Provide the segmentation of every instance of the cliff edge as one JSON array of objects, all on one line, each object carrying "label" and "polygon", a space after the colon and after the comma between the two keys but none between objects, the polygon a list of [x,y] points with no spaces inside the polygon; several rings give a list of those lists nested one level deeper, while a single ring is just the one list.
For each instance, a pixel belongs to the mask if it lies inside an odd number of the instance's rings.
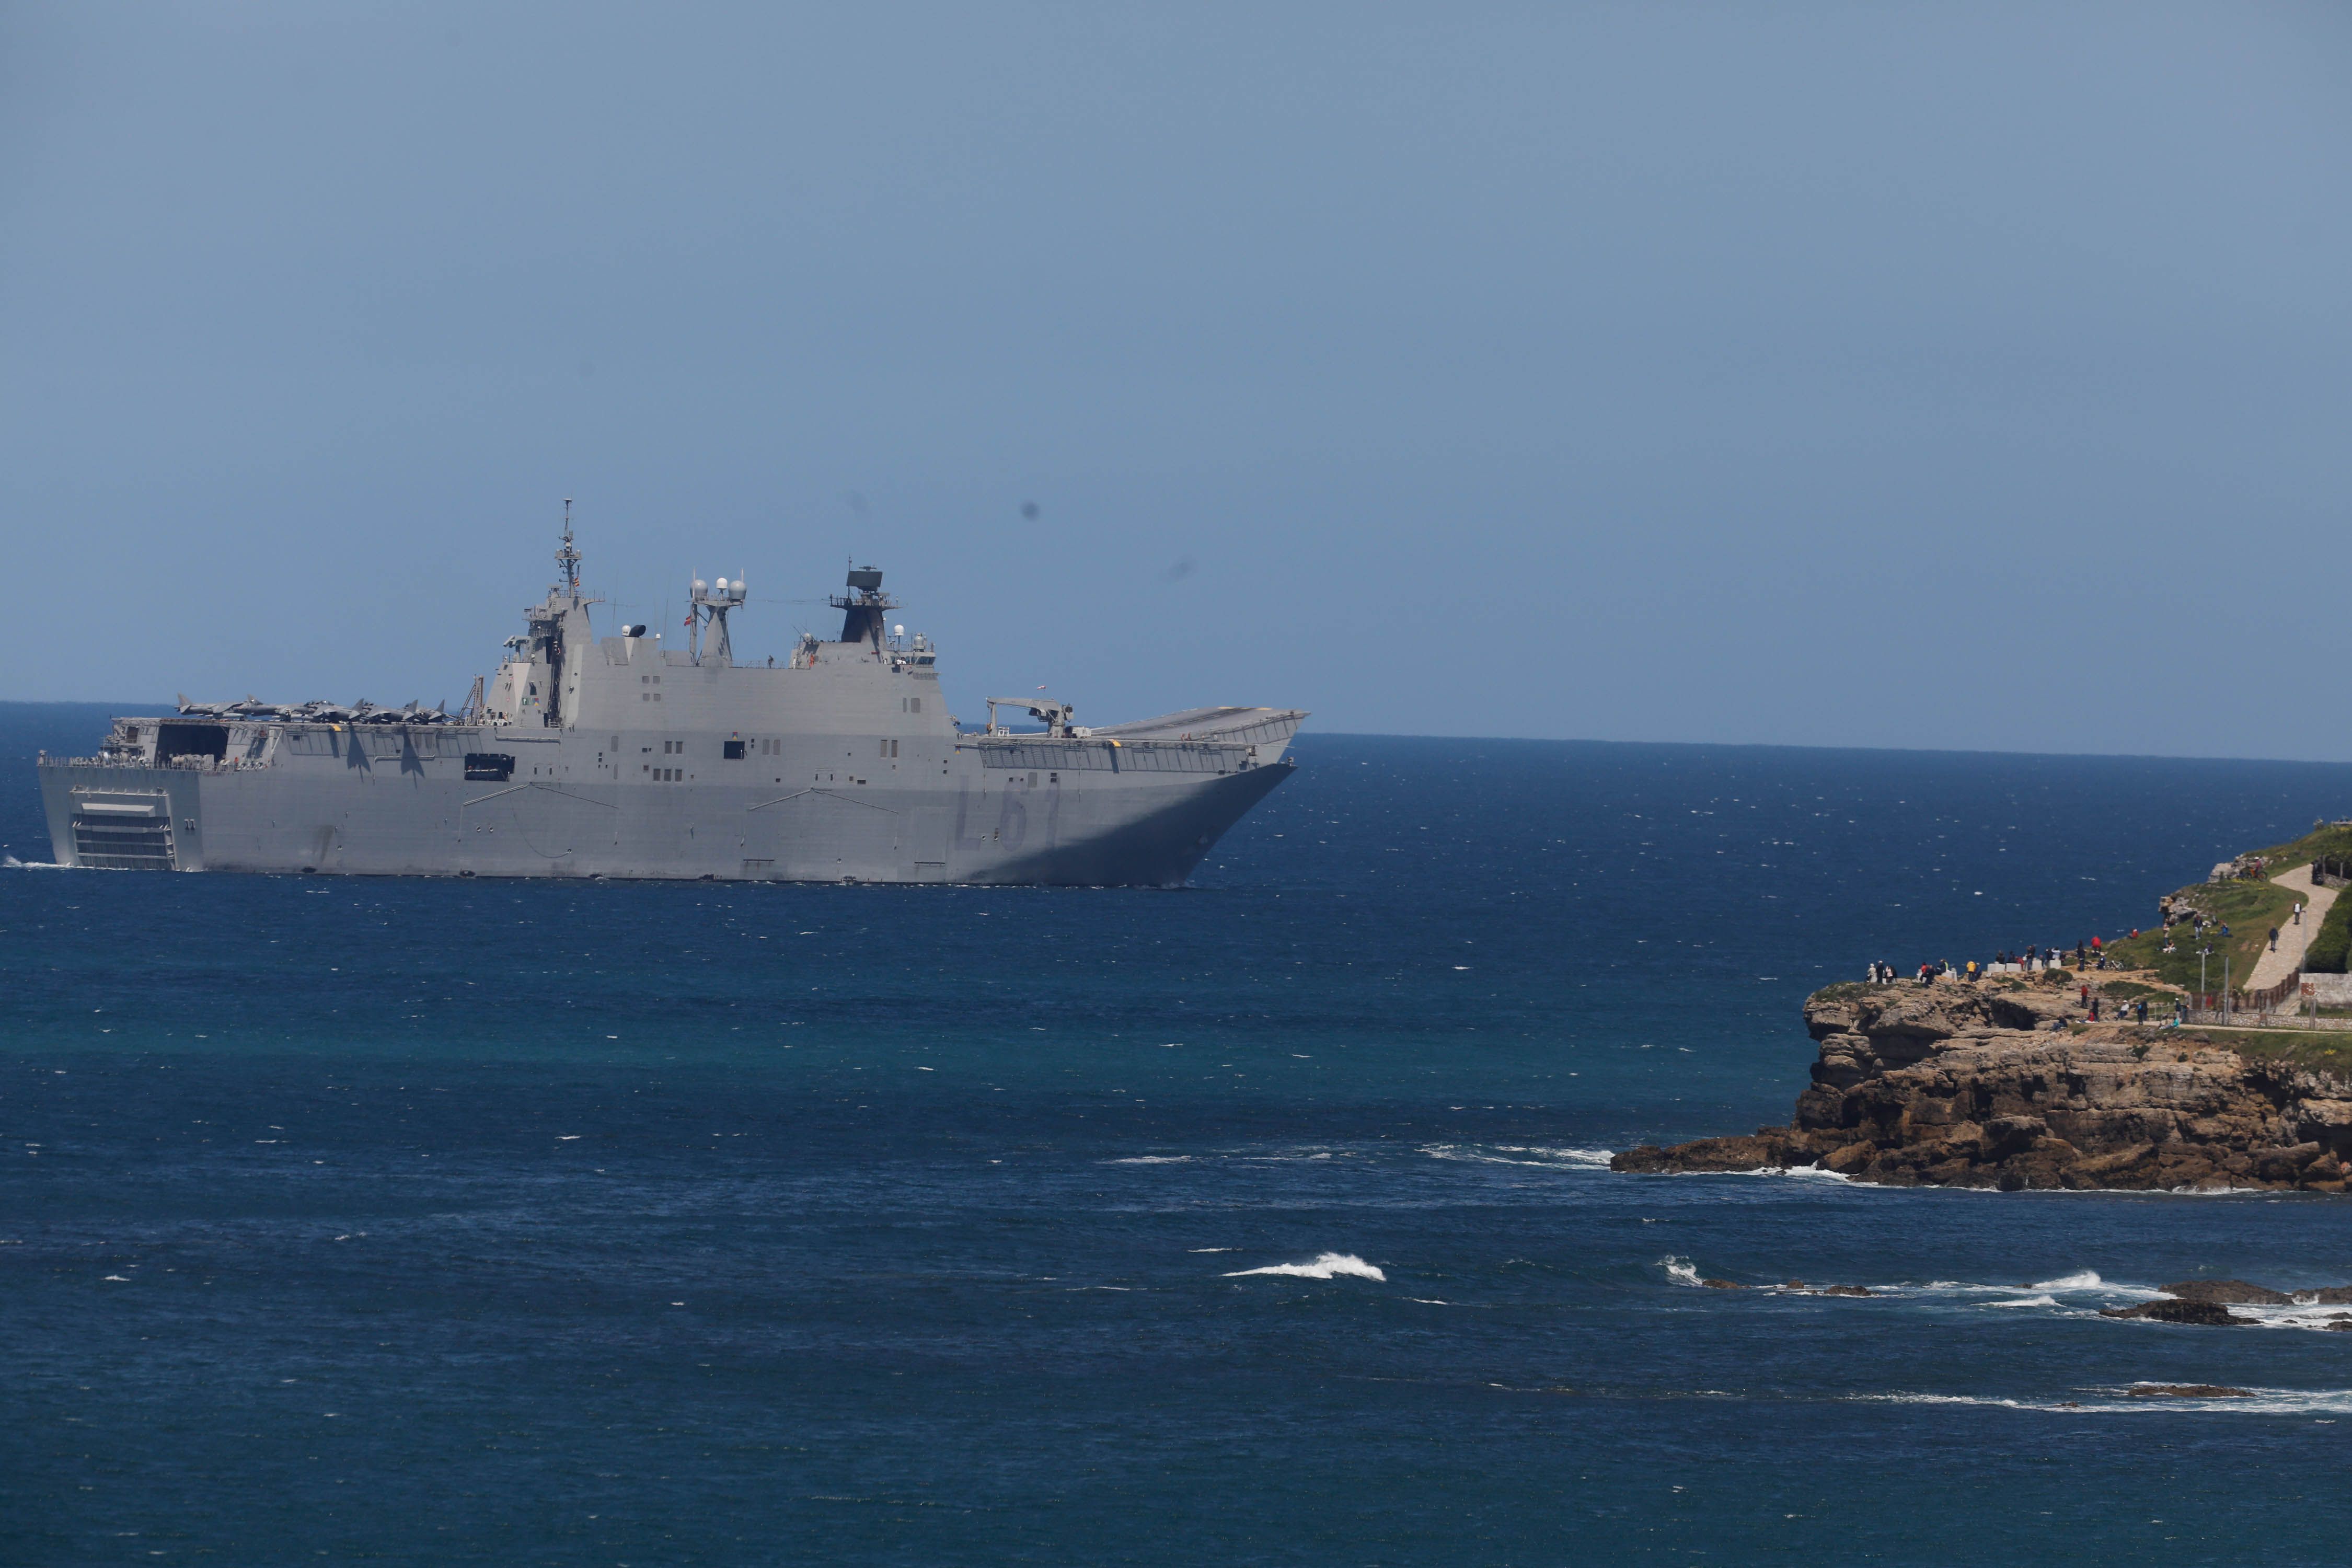
[{"label": "cliff edge", "polygon": [[2068,1024],[2075,992],[2054,978],[2044,984],[1938,983],[1834,985],[1808,998],[1803,1016],[1820,1051],[1790,1125],[1664,1148],[1647,1144],[1615,1155],[1612,1169],[1637,1173],[1725,1172],[1812,1166],[1876,1184],[1993,1188],[2151,1189],[2294,1188],[2341,1194],[2352,1162],[2352,1083],[2335,1074],[2242,1052],[2197,1031]]}]

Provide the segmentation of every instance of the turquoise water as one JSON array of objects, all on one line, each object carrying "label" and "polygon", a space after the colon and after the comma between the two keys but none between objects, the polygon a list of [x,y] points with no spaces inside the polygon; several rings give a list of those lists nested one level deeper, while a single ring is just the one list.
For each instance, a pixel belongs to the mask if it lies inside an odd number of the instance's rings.
[{"label": "turquoise water", "polygon": [[[2352,1282],[2352,1208],[2326,1197],[1891,1193],[1817,1178],[1612,1176],[1606,1150],[1784,1121],[1812,1055],[1796,1005],[1827,979],[2126,929],[2221,855],[2347,812],[2352,768],[2301,765],[1332,737],[1307,735],[1298,773],[1178,892],[677,887],[0,872],[0,1328],[12,1352],[0,1447],[0,1559],[11,1563],[1403,1563],[2334,1560],[2352,1405],[2352,1335],[2115,1322],[2095,1310],[2200,1268],[2284,1285]],[[46,859],[25,757],[89,742],[92,711],[0,707],[0,847]],[[1871,1285],[1868,1300],[1695,1289],[1696,1275]],[[2250,1386],[2247,1402],[2130,1399],[2139,1381]]]}]

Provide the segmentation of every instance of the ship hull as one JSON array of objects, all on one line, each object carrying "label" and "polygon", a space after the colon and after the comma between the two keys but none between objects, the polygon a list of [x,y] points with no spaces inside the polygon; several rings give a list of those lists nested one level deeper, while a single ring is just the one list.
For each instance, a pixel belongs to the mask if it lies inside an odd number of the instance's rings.
[{"label": "ship hull", "polygon": [[[43,763],[39,773],[56,861],[73,867],[260,873],[1171,887],[1181,885],[1222,835],[1294,770],[1287,761],[1208,773],[984,767],[977,756],[952,757],[928,777],[864,773],[801,783],[774,773],[757,783],[694,778],[649,783],[620,778],[564,738],[450,734],[447,757],[366,757],[377,736],[341,737],[342,754],[277,759],[271,766],[215,770]],[[530,756],[512,779],[478,783],[464,778],[460,747],[495,745]]]}]

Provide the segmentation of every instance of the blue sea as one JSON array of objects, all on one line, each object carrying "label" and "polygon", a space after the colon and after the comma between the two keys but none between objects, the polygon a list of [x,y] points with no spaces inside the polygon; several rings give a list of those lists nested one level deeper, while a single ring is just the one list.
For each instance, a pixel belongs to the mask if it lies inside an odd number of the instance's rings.
[{"label": "blue sea", "polygon": [[[0,870],[0,1563],[510,1564],[2320,1563],[2342,1558],[2352,1420],[2352,1334],[2118,1322],[2095,1310],[2200,1270],[2285,1286],[2352,1282],[2352,1205],[2338,1198],[1884,1191],[1819,1176],[1614,1176],[1608,1151],[1786,1121],[1812,1057],[1799,1004],[1824,982],[2129,929],[2221,856],[2352,812],[2352,768],[2325,765],[1336,736],[1307,732],[1289,780],[1177,891],[528,883]],[[94,742],[103,709],[0,707],[0,847],[46,861],[29,757]],[[1866,1285],[1869,1299],[1699,1289],[1698,1277]],[[2237,1384],[2254,1399],[2131,1398],[2147,1382]]]}]

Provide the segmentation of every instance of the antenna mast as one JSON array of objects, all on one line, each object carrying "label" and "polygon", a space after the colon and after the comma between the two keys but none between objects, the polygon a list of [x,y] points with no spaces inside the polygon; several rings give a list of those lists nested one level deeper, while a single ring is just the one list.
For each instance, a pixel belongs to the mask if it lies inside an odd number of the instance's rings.
[{"label": "antenna mast", "polygon": [[572,498],[563,498],[564,516],[562,545],[554,557],[563,576],[570,598],[576,602],[580,596],[579,569],[582,557],[575,548],[570,515]]}]

